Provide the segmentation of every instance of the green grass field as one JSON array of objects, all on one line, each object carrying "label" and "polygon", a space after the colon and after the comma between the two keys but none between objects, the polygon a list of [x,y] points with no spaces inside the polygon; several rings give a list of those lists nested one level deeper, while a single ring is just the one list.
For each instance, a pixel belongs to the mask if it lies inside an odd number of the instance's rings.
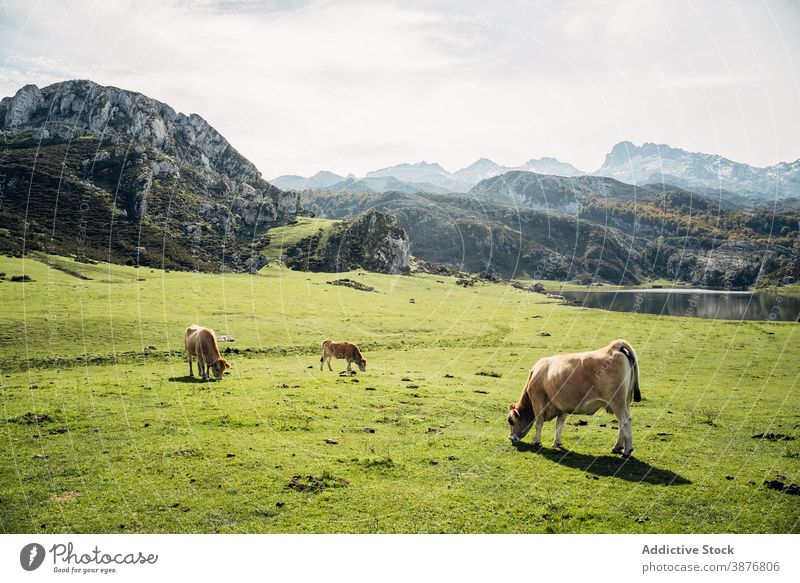
[{"label": "green grass field", "polygon": [[[798,325],[792,323],[728,322],[580,310],[497,283],[464,288],[448,277],[343,274],[377,289],[370,293],[327,284],[336,275],[300,273],[269,266],[257,276],[170,273],[40,256],[36,259],[0,258],[0,361],[0,532],[556,532],[800,532],[799,498],[766,488],[765,479],[800,483],[800,442],[751,439],[763,431],[800,436]],[[616,439],[616,422],[604,411],[590,417],[569,417],[564,432],[565,451],[512,447],[507,438],[506,405],[518,398],[529,368],[543,355],[596,348],[619,336],[630,340],[639,352],[643,401],[633,405],[634,458],[626,461],[609,453]],[[187,379],[188,367],[182,354],[183,330],[194,321],[236,338],[221,346],[234,368],[220,383]],[[327,337],[357,341],[369,362],[367,371],[351,378],[319,370],[319,345]],[[546,444],[553,440],[554,425],[548,422],[542,435]],[[9,277],[26,273],[33,282],[11,283]]]}]

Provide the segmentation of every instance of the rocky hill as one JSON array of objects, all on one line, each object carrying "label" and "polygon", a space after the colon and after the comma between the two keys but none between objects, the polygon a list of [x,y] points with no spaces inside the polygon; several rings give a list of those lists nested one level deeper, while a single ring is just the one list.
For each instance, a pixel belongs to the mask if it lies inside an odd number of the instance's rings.
[{"label": "rocky hill", "polygon": [[[637,199],[632,199],[633,186],[602,178],[599,183],[609,185],[609,196],[593,197],[585,179],[577,184],[587,187],[577,195],[572,191],[547,190],[548,206],[509,204],[478,195],[425,195],[401,193],[364,194],[304,193],[303,204],[319,216],[333,218],[352,217],[373,206],[393,216],[408,235],[413,256],[472,272],[495,272],[507,277],[528,277],[589,282],[634,283],[650,278],[666,278],[704,286],[747,286],[763,283],[788,283],[800,280],[800,212],[797,208],[780,210],[764,207],[746,209],[728,208],[711,199],[681,190],[636,189]],[[561,191],[563,205],[556,196]]]},{"label": "rocky hill", "polygon": [[67,81],[41,88],[29,84],[0,102],[0,129],[5,146],[0,163],[6,178],[0,222],[4,234],[1,251],[16,254],[32,248],[76,256],[82,260],[103,259],[137,265],[156,265],[171,268],[211,270],[229,269],[253,271],[264,264],[259,251],[261,235],[270,227],[289,220],[300,211],[299,193],[282,191],[262,179],[260,172],[200,116],[179,114],[165,104],[141,94],[88,81]]},{"label": "rocky hill", "polygon": [[[478,182],[469,192],[469,195],[503,204],[533,209],[550,210],[575,214],[582,199],[588,197],[604,199],[609,198],[617,200],[634,200],[637,195],[637,188],[610,178],[588,176],[568,177],[545,175],[524,171],[513,171]],[[638,196],[644,196],[644,190],[638,189]]]},{"label": "rocky hill", "polygon": [[335,225],[328,230],[321,229],[318,233],[303,239],[286,250],[285,262],[290,268],[309,271],[342,272],[359,269],[388,274],[403,273],[408,271],[410,257],[409,240],[405,231],[397,225],[391,216],[372,209],[368,210],[351,219]]},{"label": "rocky hill", "polygon": [[565,215],[533,210],[518,210],[505,205],[495,205],[461,195],[445,195],[394,193],[345,195],[318,192],[305,194],[303,204],[320,216],[338,218],[354,216],[371,208],[377,208],[393,217],[408,235],[411,255],[426,261],[448,264],[457,270],[479,273],[495,273],[508,277],[531,277],[563,280],[637,282],[644,277],[638,264],[628,261],[632,239],[620,231]]}]

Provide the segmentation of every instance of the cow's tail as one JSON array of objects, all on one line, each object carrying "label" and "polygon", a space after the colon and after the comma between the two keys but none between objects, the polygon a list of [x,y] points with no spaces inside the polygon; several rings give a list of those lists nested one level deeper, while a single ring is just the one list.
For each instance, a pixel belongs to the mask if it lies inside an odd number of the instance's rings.
[{"label": "cow's tail", "polygon": [[632,346],[626,340],[618,340],[613,343],[613,348],[626,356],[632,368],[633,376],[633,399],[636,403],[641,401],[641,395],[639,383],[639,373],[638,360]]}]

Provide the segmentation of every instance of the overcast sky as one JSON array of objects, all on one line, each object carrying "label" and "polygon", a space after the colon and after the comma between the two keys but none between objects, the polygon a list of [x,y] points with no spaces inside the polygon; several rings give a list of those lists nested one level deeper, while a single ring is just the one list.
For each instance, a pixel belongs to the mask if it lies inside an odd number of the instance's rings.
[{"label": "overcast sky", "polygon": [[543,156],[554,156],[589,172],[598,168],[613,144],[621,140],[664,143],[689,150],[716,153],[758,166],[800,159],[800,3],[796,1],[553,1],[346,1],[200,2],[165,0],[135,2],[0,0],[0,95],[12,95],[25,83],[45,84],[78,77],[141,92],[183,112],[202,115],[269,178],[290,173],[309,175],[321,169],[357,174],[401,162],[436,161],[453,171],[483,156],[510,166]]}]

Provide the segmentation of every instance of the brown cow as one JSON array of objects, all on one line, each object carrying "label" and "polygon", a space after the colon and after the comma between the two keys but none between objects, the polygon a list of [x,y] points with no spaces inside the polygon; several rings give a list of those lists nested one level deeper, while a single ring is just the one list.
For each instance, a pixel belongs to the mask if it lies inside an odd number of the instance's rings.
[{"label": "brown cow", "polygon": [[351,367],[352,363],[356,363],[359,368],[363,373],[366,369],[366,359],[364,359],[359,349],[355,344],[345,341],[337,341],[325,340],[322,345],[322,356],[320,360],[320,370],[323,371],[323,364],[327,361],[329,370],[333,371],[330,361],[332,357],[339,359],[346,359],[347,363],[347,370],[350,374],[354,374]]},{"label": "brown cow", "polygon": [[592,414],[602,407],[617,416],[620,422],[619,438],[611,453],[621,453],[627,457],[633,450],[630,406],[631,400],[640,401],[638,361],[632,347],[626,340],[617,340],[603,348],[588,352],[560,355],[541,358],[530,371],[526,385],[518,402],[509,405],[508,420],[510,428],[509,438],[515,444],[525,437],[532,425],[537,424],[533,445],[540,445],[542,424],[556,417],[556,434],[553,447],[561,447],[561,436],[563,425],[568,414]]},{"label": "brown cow", "polygon": [[222,379],[224,371],[231,366],[225,359],[221,358],[214,331],[209,328],[193,324],[186,329],[185,338],[185,346],[188,354],[189,370],[189,376],[193,378],[192,357],[197,357],[198,363],[198,371],[201,375],[203,380],[208,380],[209,368],[217,380]]}]

